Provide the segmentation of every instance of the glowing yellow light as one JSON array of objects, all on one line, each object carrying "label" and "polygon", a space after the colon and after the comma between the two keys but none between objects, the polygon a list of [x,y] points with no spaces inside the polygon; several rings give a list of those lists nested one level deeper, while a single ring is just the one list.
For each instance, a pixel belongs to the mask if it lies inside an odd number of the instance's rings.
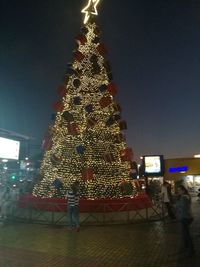
[{"label": "glowing yellow light", "polygon": [[93,16],[94,15],[98,15],[97,8],[98,3],[99,5],[100,0],[89,0],[87,6],[80,11],[83,13],[85,13],[84,23],[85,25],[88,21],[92,13]]},{"label": "glowing yellow light", "polygon": [[[124,193],[118,185],[123,179],[129,181],[130,171],[130,163],[121,161],[121,151],[125,149],[126,145],[125,139],[121,136],[121,132],[117,121],[112,125],[108,127],[106,124],[107,119],[113,116],[115,112],[114,105],[117,105],[115,100],[111,98],[113,104],[103,109],[99,106],[99,101],[102,97],[102,93],[99,89],[101,85],[108,86],[110,82],[104,64],[105,59],[99,53],[96,48],[97,44],[93,42],[95,35],[96,24],[92,23],[92,17],[97,14],[98,4],[101,0],[88,0],[87,5],[82,11],[84,15],[87,26],[87,43],[78,47],[79,51],[89,60],[84,60],[80,62],[75,61],[71,64],[74,70],[80,70],[75,74],[69,74],[65,84],[68,93],[61,99],[64,107],[62,111],[58,111],[56,115],[55,121],[49,130],[51,145],[45,152],[40,171],[41,176],[34,188],[33,195],[43,197],[53,197],[64,198],[69,186],[74,179],[80,180],[80,196],[89,199],[110,198],[123,197]],[[101,71],[92,76],[89,74],[93,72],[93,65],[90,60],[91,54],[95,54]],[[89,167],[93,169],[93,179],[85,181],[82,175],[82,170]],[[110,152],[111,150],[115,161],[109,162],[105,161],[104,156],[105,152]],[[63,185],[62,189],[57,190],[53,184],[55,179],[59,177]],[[66,111],[73,115],[73,122],[68,122],[62,115]],[[84,155],[77,153],[76,147],[81,144],[85,146],[85,150]],[[69,129],[69,125],[78,126],[78,133],[74,135]],[[85,111],[85,105],[92,104],[94,108],[92,114]],[[81,105],[74,105],[73,100],[77,96],[81,98]],[[75,88],[74,81],[76,78],[80,80],[79,88]],[[107,89],[103,95],[111,97]],[[91,127],[88,127],[88,121],[91,122]],[[134,189],[134,195],[138,189]]]}]

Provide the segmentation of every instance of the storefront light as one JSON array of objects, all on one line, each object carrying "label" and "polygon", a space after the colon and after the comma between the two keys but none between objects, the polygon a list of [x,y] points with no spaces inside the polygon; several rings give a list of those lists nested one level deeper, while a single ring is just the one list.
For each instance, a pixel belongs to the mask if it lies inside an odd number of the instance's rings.
[{"label": "storefront light", "polygon": [[196,182],[200,183],[200,176],[196,176],[195,179]]},{"label": "storefront light", "polygon": [[167,170],[171,173],[173,173],[177,172],[181,173],[185,173],[189,170],[188,166],[181,166],[177,167],[171,167]]},{"label": "storefront light", "polygon": [[194,154],[194,158],[200,158],[200,154],[196,154],[195,156]]},{"label": "storefront light", "polygon": [[189,181],[192,182],[193,182],[193,175],[190,175],[186,176]]}]

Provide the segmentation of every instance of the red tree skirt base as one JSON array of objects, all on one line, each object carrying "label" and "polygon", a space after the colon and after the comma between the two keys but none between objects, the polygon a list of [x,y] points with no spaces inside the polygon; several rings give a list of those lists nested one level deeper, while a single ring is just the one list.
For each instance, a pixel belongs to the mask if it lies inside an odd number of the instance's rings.
[{"label": "red tree skirt base", "polygon": [[[124,197],[126,198],[114,199],[80,199],[80,212],[84,213],[113,212],[125,211],[138,210],[144,209],[152,207],[152,201],[146,194],[142,194],[132,198]],[[28,195],[21,196],[18,202],[18,208],[31,208],[37,210],[51,211],[60,212],[66,212],[67,208],[67,200],[63,199],[55,198],[46,198],[34,197],[33,195],[27,194]]]}]

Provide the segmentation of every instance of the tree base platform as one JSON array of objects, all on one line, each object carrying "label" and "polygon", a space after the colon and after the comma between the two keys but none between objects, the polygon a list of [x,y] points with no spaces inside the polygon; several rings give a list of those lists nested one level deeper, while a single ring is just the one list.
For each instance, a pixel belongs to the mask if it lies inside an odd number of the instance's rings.
[{"label": "tree base platform", "polygon": [[[96,212],[94,213],[103,212],[115,212],[124,211],[139,210],[149,208],[153,206],[151,199],[145,194],[141,194],[134,197],[127,197],[116,199],[117,198],[109,199],[80,199],[79,207],[81,213],[87,213]],[[37,210],[51,211],[60,212],[67,212],[67,199],[51,198],[44,198],[36,197],[30,194],[27,194],[20,197],[18,203],[18,208],[29,208]]]}]

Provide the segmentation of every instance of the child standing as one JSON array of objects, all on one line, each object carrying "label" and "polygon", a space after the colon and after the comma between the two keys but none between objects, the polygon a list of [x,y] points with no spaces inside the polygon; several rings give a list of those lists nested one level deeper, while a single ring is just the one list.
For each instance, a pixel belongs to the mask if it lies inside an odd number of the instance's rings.
[{"label": "child standing", "polygon": [[69,230],[71,230],[75,229],[77,232],[80,231],[79,213],[79,183],[78,181],[74,181],[70,186],[70,188],[66,195],[68,203],[68,209],[67,207],[69,218]]}]

